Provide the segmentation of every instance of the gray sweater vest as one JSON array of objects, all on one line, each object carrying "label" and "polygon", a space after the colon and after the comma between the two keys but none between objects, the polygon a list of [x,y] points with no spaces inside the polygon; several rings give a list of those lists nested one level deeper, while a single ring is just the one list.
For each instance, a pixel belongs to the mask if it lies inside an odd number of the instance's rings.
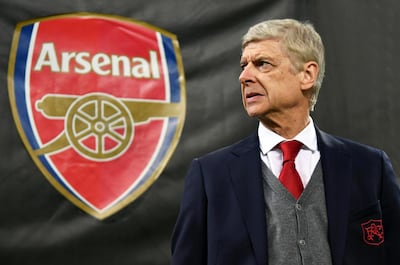
[{"label": "gray sweater vest", "polygon": [[310,181],[297,201],[286,189],[267,167],[263,162],[262,168],[264,179],[264,193],[266,209],[267,230],[268,242],[268,265],[332,265],[329,243],[327,237],[327,217],[325,201],[325,195],[322,174],[322,169],[319,162],[313,173]]}]

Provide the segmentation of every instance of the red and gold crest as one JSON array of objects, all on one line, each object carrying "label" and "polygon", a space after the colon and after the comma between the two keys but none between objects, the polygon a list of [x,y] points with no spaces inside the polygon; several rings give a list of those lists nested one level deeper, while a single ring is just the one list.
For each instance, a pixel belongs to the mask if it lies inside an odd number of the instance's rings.
[{"label": "red and gold crest", "polygon": [[86,212],[101,219],[113,214],[141,195],[157,179],[169,160],[179,140],[184,122],[186,104],[183,69],[178,42],[175,35],[145,23],[118,17],[88,14],[84,13],[58,16],[20,23],[16,29],[9,63],[9,94],[15,122],[24,143],[33,160],[52,185],[73,203]]}]

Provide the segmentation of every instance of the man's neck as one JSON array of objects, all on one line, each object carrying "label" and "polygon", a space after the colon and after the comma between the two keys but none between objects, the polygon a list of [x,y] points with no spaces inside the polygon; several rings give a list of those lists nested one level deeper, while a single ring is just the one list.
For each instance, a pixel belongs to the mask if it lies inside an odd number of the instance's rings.
[{"label": "man's neck", "polygon": [[286,139],[292,139],[299,133],[309,124],[310,120],[309,115],[301,117],[291,117],[284,119],[260,119],[260,122],[266,127],[272,131]]}]

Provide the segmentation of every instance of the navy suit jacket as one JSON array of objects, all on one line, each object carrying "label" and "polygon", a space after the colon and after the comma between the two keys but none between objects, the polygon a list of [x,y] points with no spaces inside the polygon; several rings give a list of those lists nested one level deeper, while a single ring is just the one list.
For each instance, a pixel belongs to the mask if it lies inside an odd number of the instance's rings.
[{"label": "navy suit jacket", "polygon": [[[266,217],[258,136],[254,134],[240,142],[193,160],[187,176],[180,210],[172,238],[172,265],[268,265]],[[400,191],[390,161],[383,151],[324,133],[317,129],[318,145],[321,155],[321,162],[324,180],[328,221],[328,239],[330,246],[333,265],[400,265]]]}]

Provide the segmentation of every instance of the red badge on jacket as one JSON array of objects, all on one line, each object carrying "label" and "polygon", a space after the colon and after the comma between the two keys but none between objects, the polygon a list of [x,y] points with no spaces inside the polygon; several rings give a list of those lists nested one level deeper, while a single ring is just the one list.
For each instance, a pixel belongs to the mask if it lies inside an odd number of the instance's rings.
[{"label": "red badge on jacket", "polygon": [[384,231],[382,221],[381,219],[377,220],[372,219],[362,224],[361,225],[363,233],[363,239],[366,244],[371,245],[377,246],[383,243],[384,241]]}]

